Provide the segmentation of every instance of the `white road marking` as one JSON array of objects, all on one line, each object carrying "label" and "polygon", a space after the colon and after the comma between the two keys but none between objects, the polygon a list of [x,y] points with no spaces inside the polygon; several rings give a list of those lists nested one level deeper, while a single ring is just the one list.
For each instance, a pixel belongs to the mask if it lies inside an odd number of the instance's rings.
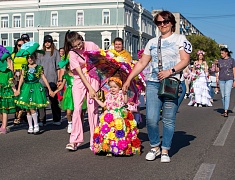
[{"label": "white road marking", "polygon": [[214,143],[212,144],[215,146],[224,146],[226,140],[229,132],[234,121],[235,116],[229,116],[226,121],[220,132],[217,137]]},{"label": "white road marking", "polygon": [[212,164],[202,163],[194,178],[192,179],[195,180],[210,180],[210,179],[212,175],[216,165],[214,164]]}]

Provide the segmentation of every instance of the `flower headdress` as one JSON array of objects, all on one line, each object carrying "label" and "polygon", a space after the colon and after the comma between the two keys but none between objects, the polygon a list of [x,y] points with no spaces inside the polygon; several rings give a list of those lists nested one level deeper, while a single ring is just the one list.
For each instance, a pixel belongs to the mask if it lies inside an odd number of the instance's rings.
[{"label": "flower headdress", "polygon": [[205,55],[205,52],[202,50],[198,50],[197,55],[201,54],[204,55]]},{"label": "flower headdress", "polygon": [[122,87],[122,82],[119,78],[115,77],[110,77],[109,80],[110,81],[108,82],[113,81],[120,84]]},{"label": "flower headdress", "polygon": [[38,50],[39,46],[39,44],[35,42],[31,41],[29,42],[28,42],[22,45],[21,49],[16,53],[16,57],[23,57],[31,55],[35,53],[35,52],[43,54],[46,53],[42,50]]}]

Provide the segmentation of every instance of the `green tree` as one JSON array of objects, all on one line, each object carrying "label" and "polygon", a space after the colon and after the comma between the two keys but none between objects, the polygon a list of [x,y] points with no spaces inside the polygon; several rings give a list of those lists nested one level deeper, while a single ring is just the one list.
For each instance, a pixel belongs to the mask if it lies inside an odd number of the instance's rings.
[{"label": "green tree", "polygon": [[212,62],[216,59],[220,58],[220,51],[219,44],[216,43],[216,41],[210,38],[205,36],[195,35],[191,35],[187,36],[187,38],[192,45],[193,49],[193,51],[190,56],[191,60],[191,62],[197,60],[197,52],[198,50],[202,50],[206,53],[205,54],[204,56],[209,66],[210,66]]}]

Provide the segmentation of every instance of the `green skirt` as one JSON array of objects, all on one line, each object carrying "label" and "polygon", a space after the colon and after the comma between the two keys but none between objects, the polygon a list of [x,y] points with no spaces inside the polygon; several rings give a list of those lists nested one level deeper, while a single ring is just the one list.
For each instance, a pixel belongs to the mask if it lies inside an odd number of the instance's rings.
[{"label": "green skirt", "polygon": [[2,113],[11,114],[16,112],[15,106],[15,102],[14,102],[15,100],[14,93],[11,87],[5,87],[7,88],[0,87],[0,113]]},{"label": "green skirt", "polygon": [[69,109],[70,110],[74,110],[74,103],[72,93],[72,87],[66,87],[66,89],[63,95],[63,98],[61,102],[61,109],[65,110]]},{"label": "green skirt", "polygon": [[22,109],[37,109],[47,107],[47,106],[49,103],[47,99],[45,89],[40,82],[36,82],[38,83],[28,84],[30,83],[24,83],[21,88],[20,94],[18,98],[18,100],[16,100],[16,105],[18,106]]}]

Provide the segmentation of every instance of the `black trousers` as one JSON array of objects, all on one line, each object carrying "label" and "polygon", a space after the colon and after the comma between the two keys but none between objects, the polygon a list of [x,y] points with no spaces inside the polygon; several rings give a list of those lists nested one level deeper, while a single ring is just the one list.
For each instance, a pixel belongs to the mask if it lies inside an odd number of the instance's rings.
[{"label": "black trousers", "polygon": [[[55,122],[59,122],[61,119],[61,110],[59,106],[58,96],[56,95],[53,97],[49,96],[49,93],[48,88],[45,87],[46,92],[49,97],[52,113],[53,117],[53,121]],[[38,115],[40,123],[41,122],[43,122],[43,124],[46,124],[46,108],[42,108],[38,110]],[[55,83],[49,83],[51,90],[54,91],[58,88],[57,87]]]}]

